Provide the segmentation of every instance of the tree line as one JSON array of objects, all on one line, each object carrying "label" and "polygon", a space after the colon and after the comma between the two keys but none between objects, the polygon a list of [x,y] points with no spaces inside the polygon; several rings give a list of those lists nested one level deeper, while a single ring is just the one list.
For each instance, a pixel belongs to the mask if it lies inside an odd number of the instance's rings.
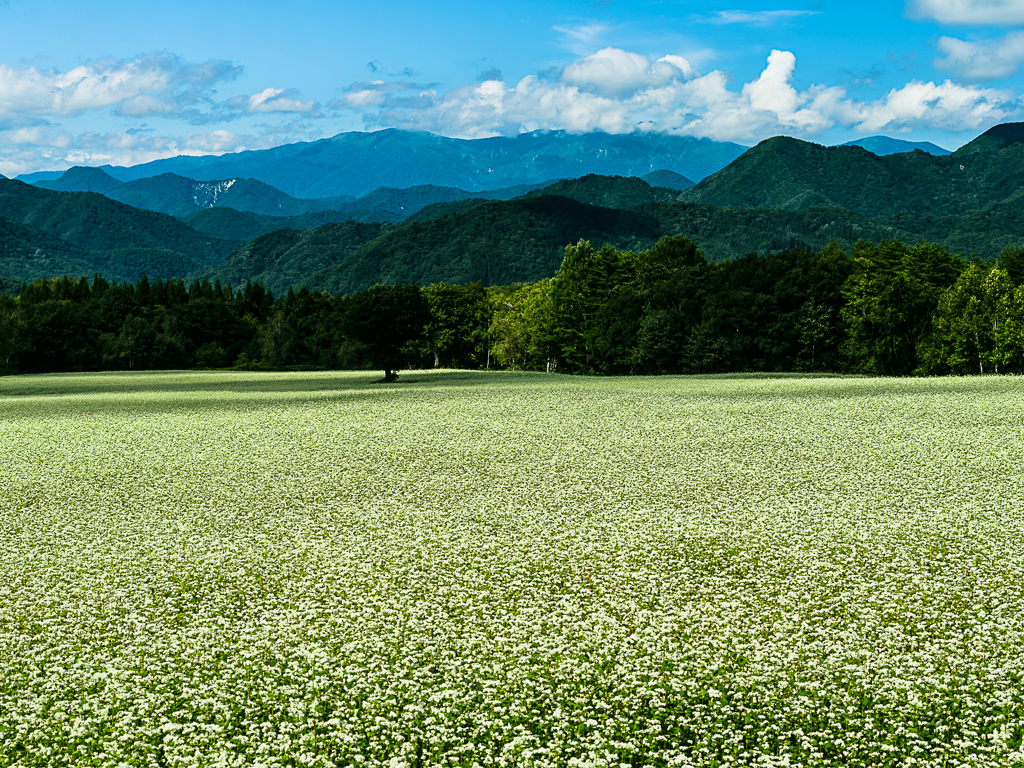
[{"label": "tree line", "polygon": [[1024,248],[1006,248],[995,263],[964,259],[933,243],[908,246],[900,241],[858,242],[848,251],[835,242],[816,252],[795,248],[716,263],[707,260],[693,241],[673,235],[638,253],[581,241],[569,247],[555,276],[537,282],[487,287],[481,284],[381,285],[344,297],[303,289],[275,296],[259,283],[235,287],[215,281],[149,280],[122,283],[62,277],[23,284],[16,297],[0,295],[0,369],[16,372],[235,367],[246,368],[380,369],[390,381],[406,367],[498,368],[609,375],[792,371],[908,375],[1024,373]]}]

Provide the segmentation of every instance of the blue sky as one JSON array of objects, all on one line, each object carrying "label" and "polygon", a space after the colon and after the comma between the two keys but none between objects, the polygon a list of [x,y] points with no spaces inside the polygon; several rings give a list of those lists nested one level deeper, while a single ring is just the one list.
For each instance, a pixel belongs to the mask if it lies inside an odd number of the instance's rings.
[{"label": "blue sky", "polygon": [[390,2],[218,0],[187,4],[120,0],[0,0],[0,172],[7,176],[74,165],[131,164],[179,154],[211,154],[316,139],[347,131],[396,127],[470,138],[541,129],[670,132],[749,144],[780,133],[828,144],[876,134],[936,143],[952,150],[996,123],[1024,119],[1024,0],[781,0],[774,2],[655,0],[524,0],[520,2]]}]

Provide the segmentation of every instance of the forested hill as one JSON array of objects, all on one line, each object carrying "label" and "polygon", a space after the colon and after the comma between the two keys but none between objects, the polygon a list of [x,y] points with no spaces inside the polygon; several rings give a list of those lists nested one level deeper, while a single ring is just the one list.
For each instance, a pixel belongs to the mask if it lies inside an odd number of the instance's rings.
[{"label": "forested hill", "polygon": [[398,216],[394,216],[383,211],[320,211],[289,217],[269,216],[240,211],[227,207],[215,207],[196,212],[182,220],[198,231],[210,236],[227,240],[247,242],[273,231],[283,229],[312,229],[326,224],[352,221],[361,222],[396,222],[402,219]]},{"label": "forested hill", "polygon": [[0,180],[0,215],[19,221],[86,250],[106,250],[124,248],[159,248],[177,251],[208,263],[220,260],[235,244],[201,234],[174,217],[129,206],[95,193],[83,192],[57,192],[39,189],[15,180]]},{"label": "forested hill", "polygon": [[656,170],[639,177],[653,187],[661,187],[681,191],[688,189],[694,186],[694,182],[678,173],[666,170]]},{"label": "forested hill", "polygon": [[311,276],[329,267],[344,263],[358,248],[382,236],[389,229],[389,225],[378,223],[361,223],[349,221],[304,230],[280,229],[257,237],[240,249],[232,253],[222,265],[199,270],[191,279],[208,279],[212,282],[219,280],[224,284],[242,285],[247,282],[260,283],[276,294],[284,293],[291,287],[300,285]]},{"label": "forested hill", "polygon": [[136,279],[144,273],[166,277],[187,274],[205,264],[216,264],[240,244],[206,236],[171,216],[134,208],[91,192],[59,192],[40,189],[16,180],[1,179],[0,184],[0,216],[24,225],[24,229],[6,229],[7,254],[32,254],[31,258],[4,259],[0,267],[0,276],[17,279],[28,279],[61,273],[66,269],[70,275],[85,276],[98,272],[117,279]]},{"label": "forested hill", "polygon": [[[308,277],[301,285],[338,294],[360,290],[376,283],[481,282],[486,285],[537,280],[554,274],[566,244],[583,239],[628,250],[642,250],[664,236],[683,235],[697,242],[709,260],[718,262],[748,254],[764,254],[795,247],[819,250],[834,240],[847,248],[862,239],[873,242],[896,238],[912,244],[924,241],[938,242],[958,252],[993,259],[1002,249],[1024,243],[1024,219],[1006,212],[972,214],[961,217],[907,215],[872,219],[836,208],[816,208],[799,211],[716,207],[678,202],[661,202],[620,210],[590,206],[565,197],[547,195],[478,205],[464,212],[431,220],[406,223],[352,251],[345,260]],[[238,283],[243,275],[214,272],[209,275]]]},{"label": "forested hill", "polygon": [[1021,124],[1007,124],[994,128],[949,156],[936,156],[920,151],[879,156],[855,146],[827,147],[787,137],[777,137],[761,142],[724,169],[681,194],[684,200],[714,205],[798,209],[820,206],[838,206],[868,216],[888,216],[904,213],[927,214],[959,214],[981,210],[1016,209],[1024,186],[1024,145]]},{"label": "forested hill", "polygon": [[312,275],[304,284],[336,293],[350,293],[377,283],[481,282],[488,285],[534,280],[554,273],[564,254],[564,245],[582,238],[626,248],[642,248],[656,241],[660,227],[656,218],[636,210],[617,210],[585,205],[568,198],[546,195],[485,203],[461,214],[430,221],[407,224],[356,250],[345,262]]},{"label": "forested hill", "polygon": [[569,198],[588,205],[619,209],[628,208],[654,202],[662,202],[676,199],[680,193],[676,190],[651,186],[648,182],[636,177],[604,176],[591,174],[575,179],[564,179],[530,193],[525,197],[534,197],[544,195],[555,195]]}]

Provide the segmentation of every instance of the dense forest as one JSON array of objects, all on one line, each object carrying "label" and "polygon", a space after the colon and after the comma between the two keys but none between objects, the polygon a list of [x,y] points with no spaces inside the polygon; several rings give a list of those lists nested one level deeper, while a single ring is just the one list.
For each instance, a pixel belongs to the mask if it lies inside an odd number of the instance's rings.
[{"label": "dense forest", "polygon": [[297,367],[383,369],[387,379],[405,367],[510,368],[580,374],[663,374],[801,371],[898,375],[1024,373],[1024,248],[1006,248],[995,263],[963,259],[938,244],[860,241],[848,250],[834,242],[818,251],[796,248],[720,262],[710,262],[691,240],[672,235],[641,251],[621,250],[609,245],[596,249],[585,240],[567,248],[554,278],[485,288],[482,283],[376,286],[344,297],[304,288],[275,295],[261,284],[248,282],[241,288],[215,280],[110,282],[99,276],[92,279],[55,278],[22,285],[16,297],[0,295],[0,370],[22,372],[211,367],[278,368]]}]

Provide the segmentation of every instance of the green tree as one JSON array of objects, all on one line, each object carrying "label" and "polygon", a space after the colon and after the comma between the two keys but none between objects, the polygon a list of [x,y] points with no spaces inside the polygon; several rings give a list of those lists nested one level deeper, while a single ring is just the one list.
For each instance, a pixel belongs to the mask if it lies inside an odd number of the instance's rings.
[{"label": "green tree", "polygon": [[374,367],[384,369],[384,382],[394,382],[397,378],[396,369],[401,367],[407,355],[402,349],[412,342],[418,342],[424,339],[427,325],[431,319],[429,306],[418,285],[377,285],[348,297],[345,306],[343,328],[345,335],[363,346]]},{"label": "green tree", "polygon": [[489,289],[488,293],[491,309],[491,320],[488,332],[490,355],[499,366],[508,368],[533,370],[544,369],[550,372],[557,369],[557,349],[550,335],[552,305],[551,298],[553,279],[547,279],[531,284],[520,284]]},{"label": "green tree", "polygon": [[884,241],[877,246],[860,241],[852,249],[855,269],[842,286],[842,294],[845,301],[842,312],[854,349],[868,371],[881,375],[909,375],[919,367],[918,349],[929,333],[940,290],[935,286],[908,275],[905,271],[906,264],[936,262],[935,279],[946,279],[942,270],[942,254],[931,251],[920,251],[912,260],[906,247],[896,241]]},{"label": "green tree", "polygon": [[277,367],[291,363],[298,340],[296,332],[290,319],[284,307],[277,307],[259,329],[257,336],[262,361],[272,367]]},{"label": "green tree", "polygon": [[580,240],[575,246],[566,246],[564,258],[551,284],[550,336],[557,349],[562,367],[569,373],[588,373],[594,370],[593,354],[596,333],[595,318],[613,290],[632,279],[635,274],[635,257],[632,253],[620,251],[607,245],[595,252],[588,241]]},{"label": "green tree", "polygon": [[986,268],[978,264],[972,264],[963,273],[953,286],[942,295],[933,323],[934,329],[923,354],[922,372],[983,373],[999,373],[1002,361],[1014,359],[1015,335],[1012,331],[1016,318],[1015,293],[1013,284],[1005,270],[998,267]]},{"label": "green tree", "polygon": [[1018,246],[1005,248],[1001,251],[998,257],[998,263],[1008,274],[1013,283],[1018,286],[1024,284],[1024,248]]},{"label": "green tree", "polygon": [[997,302],[996,315],[997,326],[994,333],[995,338],[994,363],[999,369],[1008,373],[1024,373],[1024,282],[1012,292],[1002,292]]},{"label": "green tree", "polygon": [[156,332],[152,323],[139,316],[129,316],[124,320],[117,338],[117,346],[118,355],[128,363],[129,369],[133,369],[145,360],[152,348],[156,337]]},{"label": "green tree", "polygon": [[0,294],[0,360],[3,368],[10,368],[12,359],[21,352],[26,351],[29,347],[28,329],[23,317],[19,303],[13,298],[4,294]]},{"label": "green tree", "polygon": [[434,367],[474,368],[482,366],[486,357],[487,329],[489,309],[487,293],[480,282],[464,286],[444,283],[435,283],[423,289],[423,294],[430,308],[430,320],[426,329],[427,341],[434,358]]}]

